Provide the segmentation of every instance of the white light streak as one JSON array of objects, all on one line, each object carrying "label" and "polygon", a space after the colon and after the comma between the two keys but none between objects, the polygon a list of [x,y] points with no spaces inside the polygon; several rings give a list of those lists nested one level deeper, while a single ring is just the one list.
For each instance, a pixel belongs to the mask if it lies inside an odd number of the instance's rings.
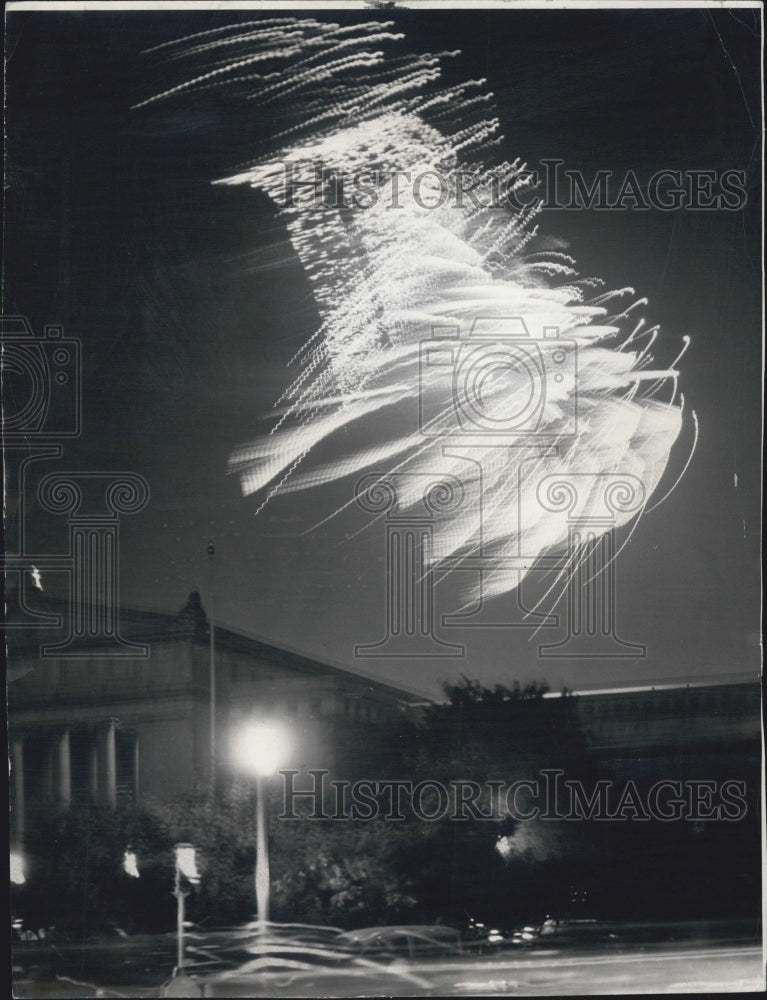
[{"label": "white light streak", "polygon": [[[435,528],[432,563],[479,552],[478,509],[482,507],[482,552],[502,560],[523,550],[532,557],[567,546],[568,513],[545,511],[535,501],[536,484],[552,473],[622,474],[640,478],[648,500],[659,484],[682,426],[683,408],[677,401],[678,363],[689,341],[671,366],[654,366],[649,351],[659,332],[635,315],[647,303],[630,288],[606,291],[598,279],[578,275],[573,258],[557,250],[542,252],[532,245],[539,205],[518,212],[492,199],[497,189],[520,191],[529,184],[522,161],[481,166],[498,140],[498,122],[489,115],[481,81],[440,89],[440,56],[404,54],[393,23],[373,22],[342,27],[303,17],[254,21],[196,35],[156,48],[173,67],[188,67],[182,81],[162,88],[142,105],[223,88],[269,114],[280,126],[251,163],[218,183],[248,185],[266,193],[281,210],[294,247],[311,282],[322,324],[295,358],[296,378],[280,399],[272,432],[232,453],[229,470],[238,474],[245,494],[261,493],[258,511],[274,496],[375,470],[454,475],[465,486],[466,506]],[[313,195],[320,165],[328,176],[366,180],[368,195],[338,207]],[[321,442],[335,441],[354,424],[368,440],[360,449],[317,467],[308,456]],[[484,598],[515,589],[525,573],[499,565],[483,575]],[[425,366],[422,345],[433,338],[435,327],[452,327],[460,334],[447,344],[446,362]],[[527,441],[552,445],[517,476],[520,442]],[[463,444],[486,454],[480,479],[478,468],[442,446]],[[571,361],[556,362],[550,340],[551,327],[575,348]],[[526,324],[525,338],[509,335],[517,317]],[[510,341],[519,363],[501,360]],[[635,510],[616,515],[619,526],[637,515]],[[470,170],[473,199],[462,186]],[[527,423],[514,425],[514,413],[526,414]]]}]

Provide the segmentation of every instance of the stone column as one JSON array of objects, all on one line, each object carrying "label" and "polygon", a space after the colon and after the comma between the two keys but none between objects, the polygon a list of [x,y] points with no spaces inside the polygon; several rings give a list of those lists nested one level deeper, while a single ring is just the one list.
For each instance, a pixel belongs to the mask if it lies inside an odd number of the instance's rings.
[{"label": "stone column", "polygon": [[58,793],[61,804],[68,807],[71,802],[71,764],[70,741],[70,732],[67,728],[59,737],[58,744]]},{"label": "stone column", "polygon": [[89,755],[89,775],[90,793],[91,801],[97,801],[99,794],[98,759],[98,734],[93,732]]},{"label": "stone column", "polygon": [[14,813],[12,820],[13,837],[19,845],[23,840],[25,829],[25,796],[24,773],[24,737],[17,737],[12,742],[12,772],[14,803]]},{"label": "stone column", "polygon": [[139,793],[140,789],[139,782],[139,742],[138,733],[136,733],[134,739],[134,758],[133,762],[134,778],[134,800],[137,805],[139,799]]},{"label": "stone column", "polygon": [[116,720],[110,719],[107,727],[105,745],[106,750],[105,765],[105,797],[110,807],[114,808],[116,804]]},{"label": "stone column", "polygon": [[55,796],[54,775],[54,756],[55,738],[46,734],[45,739],[44,768],[43,771],[43,788],[45,797],[49,801],[53,801]]},{"label": "stone column", "polygon": [[97,796],[99,800],[114,808],[116,804],[116,719],[111,719],[98,728],[96,735],[96,753],[97,765],[96,770]]}]

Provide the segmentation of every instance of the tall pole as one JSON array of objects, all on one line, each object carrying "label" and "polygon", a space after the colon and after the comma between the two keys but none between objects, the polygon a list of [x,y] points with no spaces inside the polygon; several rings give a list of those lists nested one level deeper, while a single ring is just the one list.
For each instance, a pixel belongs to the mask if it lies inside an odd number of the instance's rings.
[{"label": "tall pole", "polygon": [[188,893],[184,886],[189,885],[197,886],[200,882],[200,876],[196,868],[195,849],[190,843],[179,843],[174,846],[175,872],[174,893],[177,899],[177,971],[181,970],[185,964],[184,951],[185,917],[185,899]]},{"label": "tall pole", "polygon": [[267,834],[266,811],[264,777],[259,774],[256,778],[256,809],[257,815],[255,887],[257,907],[257,919],[260,932],[265,932],[269,917],[269,887],[270,879]]},{"label": "tall pole", "polygon": [[209,629],[210,651],[210,761],[211,789],[214,789],[216,773],[216,679],[215,654],[215,548],[211,541],[208,546],[208,552],[210,572],[210,612]]},{"label": "tall pole", "polygon": [[180,970],[184,967],[184,936],[185,906],[185,894],[181,891],[177,891],[177,898],[177,969]]},{"label": "tall pole", "polygon": [[185,912],[185,898],[186,894],[181,887],[180,873],[178,863],[176,863],[175,884],[175,893],[177,900],[177,960],[176,964],[178,972],[184,967],[184,934]]}]

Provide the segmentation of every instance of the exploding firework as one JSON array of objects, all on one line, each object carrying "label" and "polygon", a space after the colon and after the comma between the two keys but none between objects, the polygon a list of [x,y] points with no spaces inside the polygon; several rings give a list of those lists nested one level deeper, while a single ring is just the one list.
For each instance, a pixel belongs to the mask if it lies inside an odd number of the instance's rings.
[{"label": "exploding firework", "polygon": [[[623,476],[636,484],[635,502],[614,508],[613,528],[645,511],[664,472],[684,419],[675,366],[654,369],[650,349],[659,331],[637,316],[644,303],[631,288],[607,291],[599,280],[578,276],[574,259],[558,251],[533,252],[538,208],[516,209],[498,199],[498,191],[516,192],[528,183],[524,163],[493,162],[500,137],[483,81],[440,87],[441,63],[452,54],[412,55],[402,51],[402,37],[381,21],[344,27],[300,17],[252,21],[183,38],[150,51],[181,71],[181,82],[159,89],[144,105],[217,90],[252,104],[255,118],[274,124],[249,163],[216,183],[249,185],[267,194],[280,209],[296,252],[311,280],[321,326],[292,360],[297,374],[277,404],[271,433],[233,452],[230,463],[246,494],[260,493],[259,512],[272,497],[371,471],[461,483],[462,504],[437,523],[428,564],[456,565],[480,551],[494,560],[483,580],[484,597],[512,590],[526,574],[514,558],[524,551],[530,568],[544,552],[565,550],[573,514],[586,518],[596,499],[588,490],[569,504],[540,505],[540,484],[565,476]],[[319,466],[311,454],[322,441],[331,445],[353,426],[361,445]],[[397,499],[402,511],[415,506],[422,493],[405,488]]]}]

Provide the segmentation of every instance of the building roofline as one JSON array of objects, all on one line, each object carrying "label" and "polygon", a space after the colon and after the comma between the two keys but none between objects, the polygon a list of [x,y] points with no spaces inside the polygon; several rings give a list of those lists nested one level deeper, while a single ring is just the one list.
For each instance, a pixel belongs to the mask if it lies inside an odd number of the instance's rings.
[{"label": "building roofline", "polygon": [[363,682],[375,689],[390,695],[394,695],[410,704],[417,704],[426,701],[431,704],[433,700],[424,692],[414,688],[397,684],[391,684],[326,659],[318,659],[287,645],[282,644],[278,645],[257,635],[216,623],[215,628],[215,642],[219,643],[219,637],[224,637],[232,646],[243,645],[263,649],[266,653],[290,658],[289,665],[309,673],[321,674],[329,671],[347,677],[356,683]]},{"label": "building roofline", "polygon": [[544,694],[543,698],[556,698],[565,695],[583,697],[664,691],[739,685],[760,684],[761,678],[759,674],[748,672],[739,672],[731,674],[719,674],[691,679],[651,681],[641,685],[632,685],[597,688],[584,688],[576,690],[569,689],[565,692],[550,691]]},{"label": "building roofline", "polygon": [[[331,673],[359,684],[367,684],[372,689],[409,705],[433,702],[425,691],[405,685],[388,683],[326,659],[319,659],[290,646],[275,643],[263,637],[215,621],[215,648],[246,651],[269,658],[291,669],[318,676]],[[161,643],[184,637],[201,644],[208,644],[209,620],[201,604],[197,615],[185,614],[186,608],[175,614],[151,609],[122,606],[118,615],[124,639],[137,643]],[[6,648],[9,660],[13,657],[36,648],[50,640],[50,633],[54,627],[25,630],[24,636],[12,626],[5,630]],[[70,607],[67,600],[50,598],[45,601],[48,612],[65,616]],[[104,644],[98,640],[86,641],[79,644],[83,649],[97,650]]]}]

